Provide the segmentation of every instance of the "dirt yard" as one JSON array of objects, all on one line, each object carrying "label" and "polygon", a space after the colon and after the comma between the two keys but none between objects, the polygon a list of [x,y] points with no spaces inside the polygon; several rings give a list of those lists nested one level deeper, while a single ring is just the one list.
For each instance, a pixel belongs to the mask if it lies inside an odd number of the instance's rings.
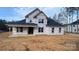
[{"label": "dirt yard", "polygon": [[60,36],[51,36],[43,35],[37,36],[33,36],[19,37],[9,37],[10,33],[6,32],[7,33],[0,33],[0,50],[3,51],[70,51],[79,50],[79,34],[68,34],[68,33],[64,35]]}]

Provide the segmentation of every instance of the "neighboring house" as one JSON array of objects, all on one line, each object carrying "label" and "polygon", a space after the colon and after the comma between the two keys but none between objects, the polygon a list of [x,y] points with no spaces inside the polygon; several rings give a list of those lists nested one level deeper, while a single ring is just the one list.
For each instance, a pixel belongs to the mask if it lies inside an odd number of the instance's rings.
[{"label": "neighboring house", "polygon": [[21,35],[22,36],[23,35],[24,36],[31,35],[29,34],[34,35],[43,35],[41,34],[48,35],[64,35],[64,28],[62,24],[60,24],[52,19],[47,17],[45,13],[44,15],[44,12],[41,11],[37,8],[30,13],[25,16],[25,19],[24,19],[20,21],[12,22],[7,23],[6,25],[10,26],[8,27],[13,29],[11,29],[12,31],[12,35],[16,36]]},{"label": "neighboring house", "polygon": [[72,23],[67,25],[66,28],[66,32],[77,33],[79,33],[79,20],[76,21]]}]

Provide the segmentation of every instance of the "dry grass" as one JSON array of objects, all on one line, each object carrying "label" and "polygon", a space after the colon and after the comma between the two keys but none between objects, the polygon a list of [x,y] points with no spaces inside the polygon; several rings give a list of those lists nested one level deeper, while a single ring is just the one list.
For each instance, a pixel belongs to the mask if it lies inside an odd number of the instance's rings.
[{"label": "dry grass", "polygon": [[67,34],[60,36],[48,36],[44,35],[40,36],[34,36],[20,37],[13,37],[15,38],[7,37],[11,34],[7,32],[5,33],[0,33],[0,50],[3,51],[1,50],[6,51],[4,50],[9,51],[63,51],[61,50],[65,51],[63,50],[67,51],[71,50],[69,51],[74,50],[78,50],[78,44],[79,38],[79,34]]}]

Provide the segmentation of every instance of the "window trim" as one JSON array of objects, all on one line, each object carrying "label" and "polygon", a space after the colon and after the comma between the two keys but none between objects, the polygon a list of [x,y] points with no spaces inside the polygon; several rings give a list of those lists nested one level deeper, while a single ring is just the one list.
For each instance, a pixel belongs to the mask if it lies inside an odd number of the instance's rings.
[{"label": "window trim", "polygon": [[75,25],[72,26],[75,27]]},{"label": "window trim", "polygon": [[54,28],[52,28],[52,33],[54,33]]},{"label": "window trim", "polygon": [[16,27],[17,32],[23,32],[23,27]]},{"label": "window trim", "polygon": [[59,33],[61,33],[61,26],[59,29]]}]

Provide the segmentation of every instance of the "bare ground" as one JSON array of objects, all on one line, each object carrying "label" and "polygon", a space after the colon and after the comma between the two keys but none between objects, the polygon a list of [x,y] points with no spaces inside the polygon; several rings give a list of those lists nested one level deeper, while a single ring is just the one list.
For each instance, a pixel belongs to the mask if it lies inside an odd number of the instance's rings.
[{"label": "bare ground", "polygon": [[3,51],[68,51],[79,50],[79,34],[73,34],[65,33],[67,34],[60,36],[62,35],[52,36],[43,35],[33,36],[19,37],[10,37],[8,36],[12,33],[4,32],[6,33],[0,33],[0,50]]}]

